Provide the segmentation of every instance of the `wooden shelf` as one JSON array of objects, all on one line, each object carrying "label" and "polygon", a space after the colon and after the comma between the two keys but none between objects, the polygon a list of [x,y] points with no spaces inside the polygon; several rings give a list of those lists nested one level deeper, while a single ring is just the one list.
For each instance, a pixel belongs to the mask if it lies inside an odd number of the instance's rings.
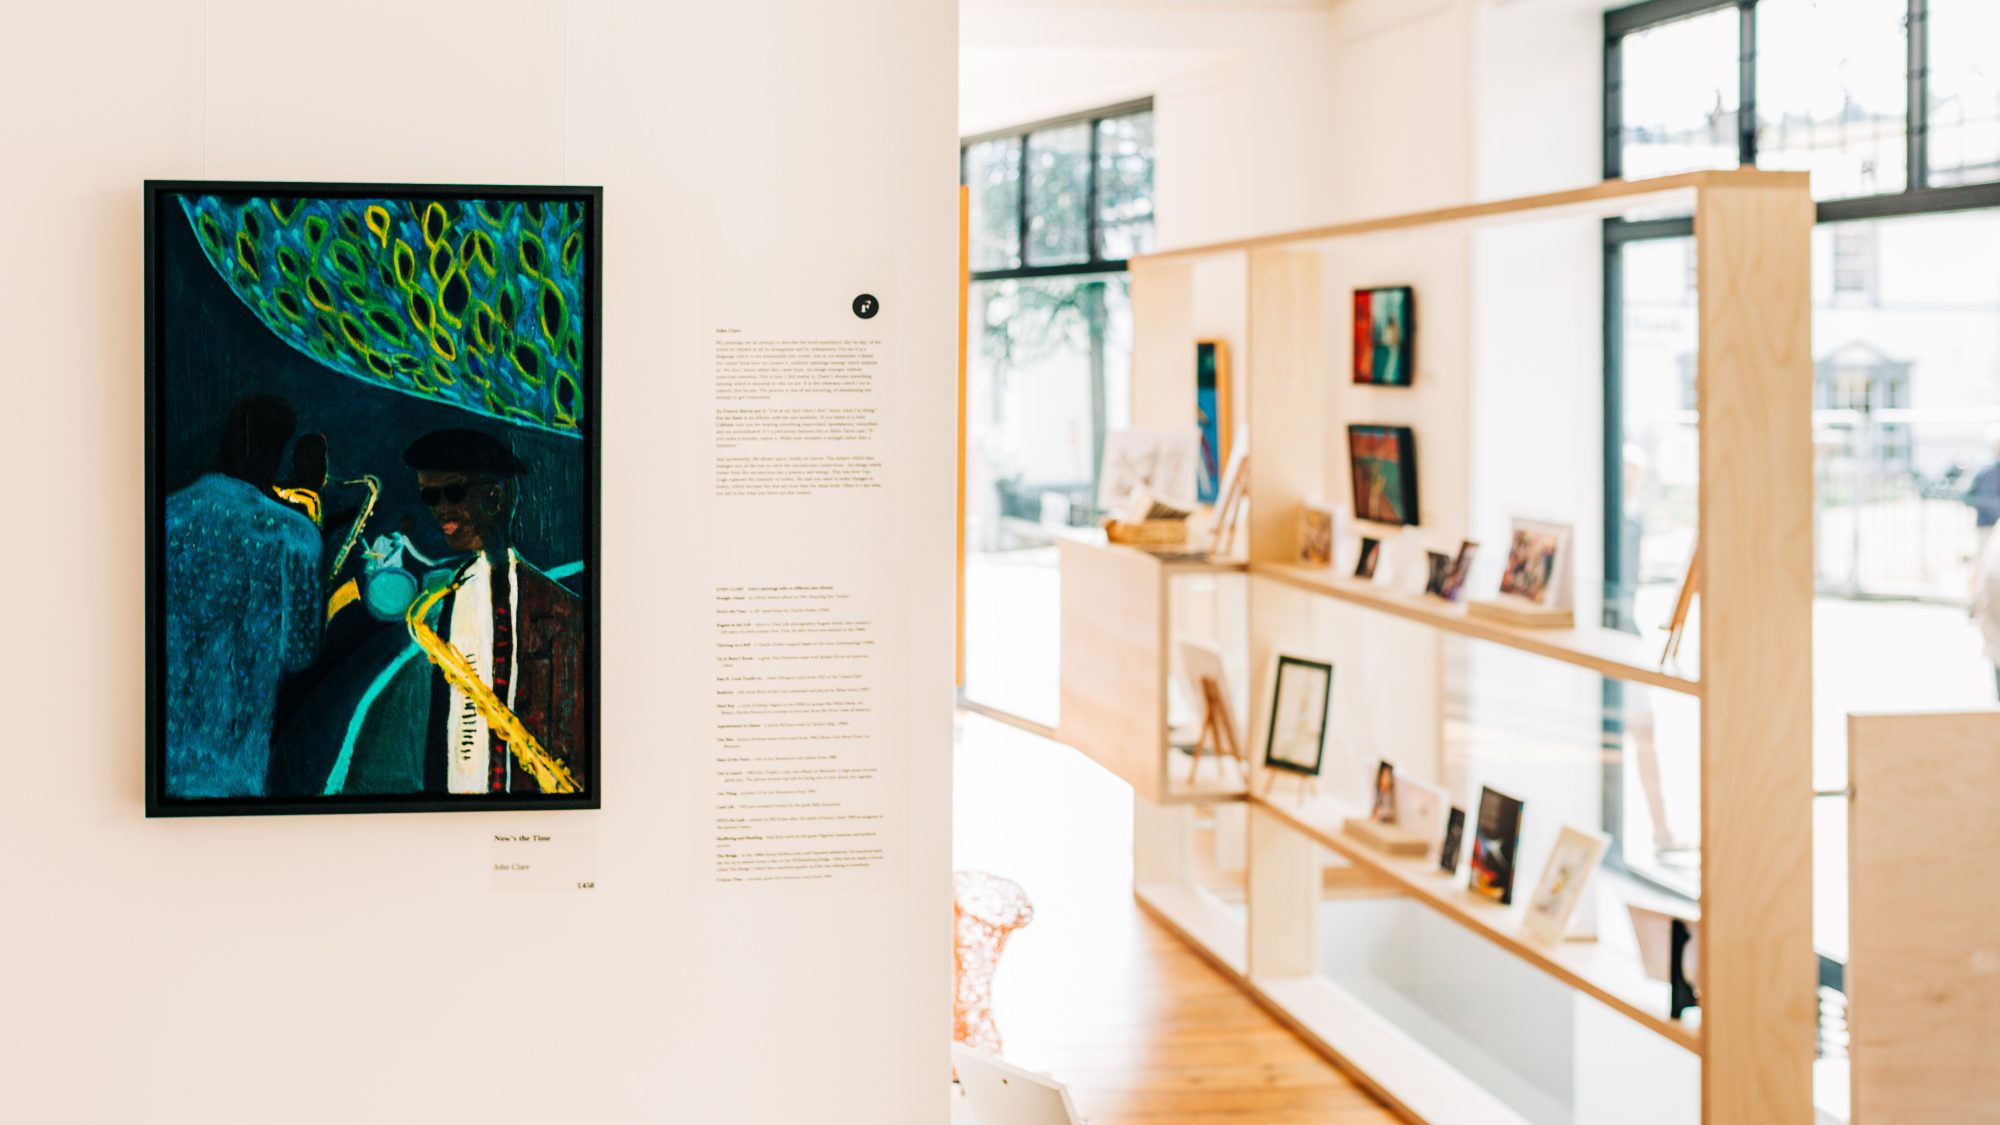
[{"label": "wooden shelf", "polygon": [[1528,1125],[1528,1120],[1336,982],[1320,976],[1301,977],[1253,977],[1245,983],[1248,991],[1312,1046],[1358,1077],[1379,1097],[1407,1118],[1427,1122],[1490,1125]]},{"label": "wooden shelf", "polygon": [[1180,248],[1171,248],[1132,259],[1133,266],[1271,247],[1286,247],[1397,230],[1511,220],[1541,220],[1567,214],[1613,216],[1643,203],[1655,207],[1683,202],[1692,210],[1698,190],[1717,187],[1806,186],[1806,174],[1744,168],[1688,172],[1642,180],[1609,180],[1575,189],[1353,221]]},{"label": "wooden shelf", "polygon": [[1207,892],[1188,884],[1139,882],[1134,885],[1134,897],[1142,908],[1223,973],[1239,983],[1244,982],[1247,969],[1247,926],[1244,916]]},{"label": "wooden shelf", "polygon": [[1234,760],[1224,760],[1205,755],[1198,768],[1191,769],[1193,758],[1181,749],[1168,750],[1168,766],[1162,803],[1190,802],[1239,801],[1247,797],[1248,787],[1240,766]]},{"label": "wooden shelf", "polygon": [[1566,942],[1550,948],[1519,932],[1529,887],[1516,887],[1521,899],[1507,907],[1469,894],[1461,876],[1448,876],[1427,860],[1388,857],[1344,835],[1342,827],[1352,811],[1327,797],[1303,801],[1264,798],[1253,794],[1250,801],[1321,845],[1393,882],[1405,893],[1507,951],[1693,1053],[1703,1054],[1703,1039],[1697,1022],[1668,1020],[1668,985],[1648,979],[1636,958],[1624,956],[1598,942]]},{"label": "wooden shelf", "polygon": [[1648,643],[1637,637],[1601,628],[1529,628],[1469,615],[1465,607],[1428,596],[1412,595],[1326,569],[1274,563],[1252,563],[1250,574],[1450,632],[1567,663],[1619,680],[1640,683],[1699,697],[1703,688],[1697,676],[1674,665],[1660,667]]}]

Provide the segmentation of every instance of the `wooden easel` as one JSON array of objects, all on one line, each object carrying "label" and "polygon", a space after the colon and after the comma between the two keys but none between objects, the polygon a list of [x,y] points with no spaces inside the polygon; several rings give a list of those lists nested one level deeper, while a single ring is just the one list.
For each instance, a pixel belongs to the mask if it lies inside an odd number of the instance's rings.
[{"label": "wooden easel", "polygon": [[1298,794],[1301,802],[1318,794],[1317,780],[1315,775],[1299,773],[1289,770],[1272,769],[1267,766],[1265,770],[1266,779],[1263,796],[1269,799],[1275,786],[1278,776],[1282,774],[1290,774],[1297,777],[1299,786]]},{"label": "wooden easel", "polygon": [[1699,589],[1700,551],[1698,541],[1691,552],[1687,570],[1668,627],[1668,637],[1661,659],[1661,666],[1665,667],[1677,659],[1693,598]]},{"label": "wooden easel", "polygon": [[1247,775],[1247,766],[1238,741],[1226,698],[1213,678],[1205,676],[1200,680],[1204,703],[1204,715],[1199,735],[1190,750],[1193,761],[1189,776],[1190,785],[1195,780],[1205,753],[1217,757],[1234,759],[1238,764],[1238,769]]}]

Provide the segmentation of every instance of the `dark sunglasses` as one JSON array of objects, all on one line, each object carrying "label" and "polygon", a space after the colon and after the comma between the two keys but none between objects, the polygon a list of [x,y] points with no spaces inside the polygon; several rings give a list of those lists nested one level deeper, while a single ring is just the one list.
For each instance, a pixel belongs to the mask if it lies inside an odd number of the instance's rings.
[{"label": "dark sunglasses", "polygon": [[464,500],[472,488],[485,488],[491,485],[484,483],[475,484],[456,483],[448,485],[421,488],[419,493],[421,501],[428,507],[436,507],[441,502],[457,503]]}]

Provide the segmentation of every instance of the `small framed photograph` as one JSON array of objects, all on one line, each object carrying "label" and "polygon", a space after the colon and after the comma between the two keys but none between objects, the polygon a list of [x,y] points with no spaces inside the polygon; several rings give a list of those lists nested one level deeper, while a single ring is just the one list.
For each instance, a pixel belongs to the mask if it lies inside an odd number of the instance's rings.
[{"label": "small framed photograph", "polygon": [[1297,532],[1297,562],[1309,566],[1323,567],[1331,565],[1337,544],[1344,533],[1344,509],[1311,504],[1300,504]]},{"label": "small framed photograph", "polygon": [[1569,559],[1572,530],[1568,525],[1517,519],[1513,523],[1508,556],[1504,565],[1499,591],[1502,596],[1518,598],[1540,608],[1568,609],[1572,598],[1569,574]]},{"label": "small framed photograph", "polygon": [[1439,853],[1439,867],[1447,875],[1455,876],[1458,869],[1466,817],[1465,810],[1455,806],[1450,808]]},{"label": "small framed photograph", "polygon": [[1316,778],[1322,769],[1334,665],[1295,656],[1282,655],[1277,658],[1264,766]]},{"label": "small framed photograph", "polygon": [[1370,811],[1370,819],[1379,823],[1392,824],[1397,822],[1397,780],[1393,764],[1385,760],[1378,762],[1374,777]]},{"label": "small framed photograph", "polygon": [[1444,597],[1445,585],[1449,579],[1453,560],[1450,555],[1435,551],[1427,551],[1427,574],[1424,593],[1431,596]]},{"label": "small framed photograph", "polygon": [[1547,945],[1560,942],[1581,897],[1585,884],[1601,860],[1608,845],[1607,836],[1564,825],[1523,918],[1522,930],[1528,936]]},{"label": "small framed photograph", "polygon": [[1415,303],[1413,289],[1407,285],[1353,290],[1353,384],[1406,387],[1412,384],[1414,376]]},{"label": "small framed photograph", "polygon": [[1382,544],[1380,540],[1372,537],[1362,537],[1354,575],[1357,579],[1373,580],[1380,559]]},{"label": "small framed photograph", "polygon": [[1469,889],[1475,894],[1502,904],[1511,904],[1524,802],[1483,786],[1474,832],[1469,867]]},{"label": "small framed photograph", "polygon": [[1353,512],[1358,519],[1396,526],[1413,526],[1419,523],[1417,465],[1413,430],[1407,426],[1349,425],[1348,431]]},{"label": "small framed photograph", "polygon": [[1443,584],[1442,595],[1447,601],[1458,601],[1464,589],[1478,549],[1478,543],[1465,539],[1451,564]]}]

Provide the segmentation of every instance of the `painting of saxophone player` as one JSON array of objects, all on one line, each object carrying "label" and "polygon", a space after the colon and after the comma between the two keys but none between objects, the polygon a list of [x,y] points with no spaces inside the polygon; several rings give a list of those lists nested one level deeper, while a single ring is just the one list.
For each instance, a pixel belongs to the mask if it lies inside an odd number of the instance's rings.
[{"label": "painting of saxophone player", "polygon": [[148,183],[148,815],[597,807],[596,601],[598,190],[209,183]]}]

